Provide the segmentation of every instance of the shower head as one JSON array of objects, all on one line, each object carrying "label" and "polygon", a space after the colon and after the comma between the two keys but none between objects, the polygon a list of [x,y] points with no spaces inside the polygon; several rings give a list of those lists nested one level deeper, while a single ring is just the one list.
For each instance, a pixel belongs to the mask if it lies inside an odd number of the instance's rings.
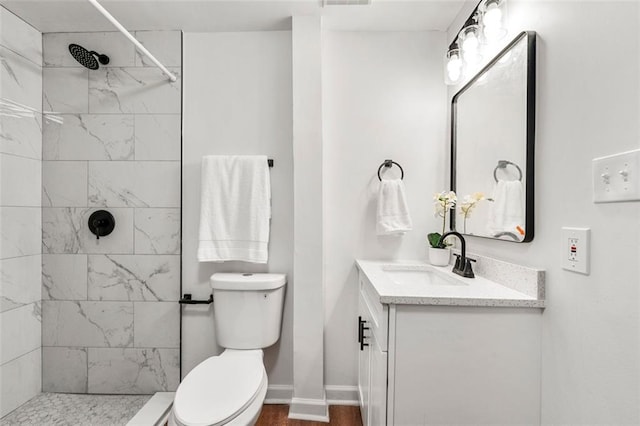
[{"label": "shower head", "polygon": [[95,70],[99,68],[99,63],[105,65],[109,63],[109,57],[106,55],[98,53],[94,51],[89,51],[83,47],[76,44],[69,44],[68,48],[71,54],[75,60],[88,69]]}]

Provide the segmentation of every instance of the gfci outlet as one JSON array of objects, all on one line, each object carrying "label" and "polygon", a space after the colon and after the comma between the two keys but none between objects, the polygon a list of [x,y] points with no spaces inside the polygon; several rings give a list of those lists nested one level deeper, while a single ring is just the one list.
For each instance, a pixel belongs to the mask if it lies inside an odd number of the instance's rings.
[{"label": "gfci outlet", "polygon": [[640,150],[636,150],[609,156],[592,159],[593,185],[593,201],[597,203],[628,201],[640,200]]},{"label": "gfci outlet", "polygon": [[590,272],[590,228],[575,228],[563,227],[561,232],[562,238],[561,246],[562,265],[563,269],[588,275]]}]

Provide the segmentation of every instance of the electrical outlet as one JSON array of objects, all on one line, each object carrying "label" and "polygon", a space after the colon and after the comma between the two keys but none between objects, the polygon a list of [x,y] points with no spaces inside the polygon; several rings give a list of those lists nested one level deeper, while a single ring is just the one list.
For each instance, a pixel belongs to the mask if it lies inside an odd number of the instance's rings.
[{"label": "electrical outlet", "polygon": [[575,238],[569,238],[568,241],[568,257],[569,261],[573,262],[577,262],[578,261],[578,257],[577,253],[578,247],[580,244],[579,239]]},{"label": "electrical outlet", "polygon": [[593,202],[598,203],[640,200],[640,149],[619,154],[592,159],[593,189]]},{"label": "electrical outlet", "polygon": [[590,272],[590,228],[575,228],[563,227],[561,232],[562,236],[562,265],[563,269],[588,275]]}]

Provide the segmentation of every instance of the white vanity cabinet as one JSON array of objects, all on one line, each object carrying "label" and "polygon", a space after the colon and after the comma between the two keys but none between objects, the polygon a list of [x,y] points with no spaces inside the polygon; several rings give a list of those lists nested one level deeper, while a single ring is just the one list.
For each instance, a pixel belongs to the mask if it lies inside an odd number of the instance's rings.
[{"label": "white vanity cabinet", "polygon": [[483,306],[439,306],[435,304],[399,303],[380,303],[380,297],[366,275],[360,270],[359,323],[363,338],[359,340],[359,394],[363,426],[391,425],[410,426],[437,424],[540,424],[540,369],[541,309],[533,307]]}]

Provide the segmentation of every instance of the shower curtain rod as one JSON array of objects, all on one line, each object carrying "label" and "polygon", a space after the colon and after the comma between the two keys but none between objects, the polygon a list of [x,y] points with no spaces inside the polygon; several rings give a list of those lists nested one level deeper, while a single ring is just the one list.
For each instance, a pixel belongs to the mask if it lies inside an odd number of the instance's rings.
[{"label": "shower curtain rod", "polygon": [[162,70],[162,72],[168,76],[171,82],[175,82],[178,78],[172,73],[161,63],[123,26],[103,7],[99,4],[97,0],[87,0],[104,16],[121,32],[135,45],[137,49],[148,57],[156,66]]}]

